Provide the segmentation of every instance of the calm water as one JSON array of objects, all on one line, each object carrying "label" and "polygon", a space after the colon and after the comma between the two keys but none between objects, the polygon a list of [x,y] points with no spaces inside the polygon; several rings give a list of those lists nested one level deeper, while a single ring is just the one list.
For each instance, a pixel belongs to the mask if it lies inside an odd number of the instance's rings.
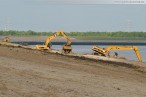
[{"label": "calm water", "polygon": [[[73,52],[76,53],[83,54],[92,53],[93,52],[91,48],[92,48],[92,45],[72,45],[73,49]],[[110,54],[114,54],[114,52],[117,52],[119,56],[123,56],[130,60],[137,60],[137,58],[134,51],[133,50],[123,51],[125,50],[121,51],[115,50],[117,51],[113,50],[115,51],[110,51]],[[146,46],[137,46],[139,49],[143,62],[146,62]],[[60,45],[53,45],[52,48],[54,49],[61,50],[62,48],[62,46]],[[99,46],[103,48],[106,47],[108,46],[106,46]]]}]

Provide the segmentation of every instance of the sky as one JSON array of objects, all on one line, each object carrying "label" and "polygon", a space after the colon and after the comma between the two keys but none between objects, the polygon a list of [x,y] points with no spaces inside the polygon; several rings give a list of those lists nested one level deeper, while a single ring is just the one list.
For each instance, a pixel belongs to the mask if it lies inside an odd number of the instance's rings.
[{"label": "sky", "polygon": [[133,2],[126,0],[122,1],[118,0],[0,0],[0,30],[15,30],[26,31],[31,30],[40,32],[41,31],[45,32],[56,31],[60,29],[67,32],[76,31],[101,31],[99,32],[105,31],[109,31],[107,32],[114,31],[146,31],[146,9],[145,0],[133,0]]}]

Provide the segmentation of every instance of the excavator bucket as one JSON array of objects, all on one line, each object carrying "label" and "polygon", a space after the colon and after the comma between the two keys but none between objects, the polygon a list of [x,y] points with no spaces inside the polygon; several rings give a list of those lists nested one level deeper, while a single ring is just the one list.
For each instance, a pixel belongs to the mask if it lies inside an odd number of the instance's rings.
[{"label": "excavator bucket", "polygon": [[63,53],[68,54],[72,52],[72,48],[71,45],[63,45],[63,49],[62,47]]}]

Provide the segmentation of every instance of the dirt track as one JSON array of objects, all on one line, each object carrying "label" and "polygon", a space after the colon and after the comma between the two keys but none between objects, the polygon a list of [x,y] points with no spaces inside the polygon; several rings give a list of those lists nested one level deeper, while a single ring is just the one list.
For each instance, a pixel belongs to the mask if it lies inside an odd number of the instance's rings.
[{"label": "dirt track", "polygon": [[139,72],[133,69],[125,67],[115,65],[115,64],[97,62],[89,60],[75,58],[63,56],[58,54],[47,54],[42,52],[23,49],[21,48],[4,47],[0,47],[0,97],[146,97],[146,73]]}]

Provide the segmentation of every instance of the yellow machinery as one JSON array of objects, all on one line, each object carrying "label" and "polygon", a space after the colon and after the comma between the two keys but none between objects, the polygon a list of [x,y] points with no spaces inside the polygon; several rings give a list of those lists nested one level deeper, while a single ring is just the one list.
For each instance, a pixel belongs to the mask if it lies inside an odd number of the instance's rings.
[{"label": "yellow machinery", "polygon": [[[110,53],[108,52],[111,50],[134,50],[137,57],[140,62],[142,62],[142,61],[139,50],[138,51],[138,47],[134,46],[109,46],[105,48],[101,48],[97,46],[93,46],[92,49],[94,52],[95,50],[95,53],[100,55],[105,56]],[[118,55],[117,53],[116,55]]]},{"label": "yellow machinery", "polygon": [[64,53],[70,53],[72,51],[71,42],[70,38],[68,37],[67,36],[62,30],[60,30],[53,35],[48,37],[46,40],[44,45],[36,45],[36,49],[41,50],[50,50],[51,48],[51,40],[55,38],[56,36],[61,35],[66,38],[67,42],[68,43],[64,44],[62,49]]},{"label": "yellow machinery", "polygon": [[5,37],[2,41],[3,42],[9,42],[9,37]]}]

